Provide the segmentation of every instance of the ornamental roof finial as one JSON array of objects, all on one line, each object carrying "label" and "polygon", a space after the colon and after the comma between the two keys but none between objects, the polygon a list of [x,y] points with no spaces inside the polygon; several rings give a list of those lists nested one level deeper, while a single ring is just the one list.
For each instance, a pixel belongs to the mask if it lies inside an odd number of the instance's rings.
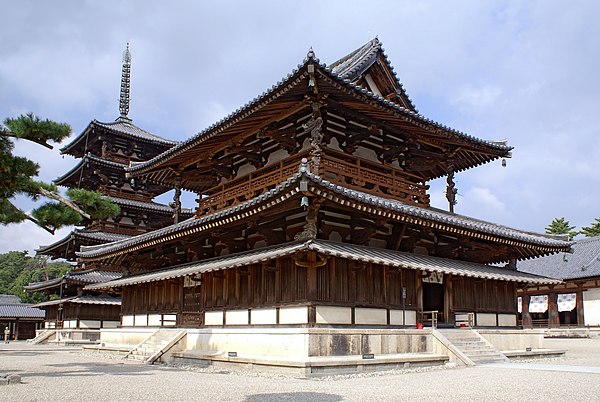
[{"label": "ornamental roof finial", "polygon": [[128,115],[130,104],[130,83],[131,61],[131,54],[129,50],[129,43],[127,43],[127,47],[123,54],[122,76],[121,79],[120,100],[119,105],[120,114],[120,118],[128,119],[127,115]]}]

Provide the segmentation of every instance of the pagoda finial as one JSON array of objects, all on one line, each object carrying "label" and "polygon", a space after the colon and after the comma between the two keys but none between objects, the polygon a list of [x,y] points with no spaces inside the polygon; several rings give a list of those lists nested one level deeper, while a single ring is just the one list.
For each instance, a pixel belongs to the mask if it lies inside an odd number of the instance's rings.
[{"label": "pagoda finial", "polygon": [[121,79],[120,102],[119,101],[120,118],[128,119],[127,115],[128,115],[130,104],[130,82],[131,60],[131,54],[129,50],[129,43],[127,43],[127,47],[123,54],[122,76]]}]

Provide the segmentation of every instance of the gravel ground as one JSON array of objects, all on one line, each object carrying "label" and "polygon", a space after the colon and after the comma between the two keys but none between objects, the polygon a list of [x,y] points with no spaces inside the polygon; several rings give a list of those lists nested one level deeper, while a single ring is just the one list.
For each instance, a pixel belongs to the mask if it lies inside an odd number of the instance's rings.
[{"label": "gravel ground", "polygon": [[[150,366],[103,355],[83,353],[77,348],[62,348],[15,342],[8,345],[0,344],[0,373],[22,374],[24,383],[0,387],[0,401],[53,401],[57,400],[82,401],[180,400],[201,401],[305,401],[447,400],[520,400],[543,400],[596,401],[600,399],[600,374],[511,369],[508,363],[505,367],[441,368],[400,371],[309,379],[244,372],[224,373],[220,371],[180,367]],[[536,360],[536,364],[600,367],[600,339],[547,340],[546,347],[568,349],[568,355],[563,358]]]}]

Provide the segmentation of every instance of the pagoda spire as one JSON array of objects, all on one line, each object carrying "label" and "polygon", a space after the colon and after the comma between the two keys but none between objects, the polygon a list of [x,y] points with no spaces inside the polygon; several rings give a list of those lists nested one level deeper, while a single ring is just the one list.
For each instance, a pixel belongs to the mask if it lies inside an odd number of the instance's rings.
[{"label": "pagoda spire", "polygon": [[120,100],[119,105],[120,115],[119,119],[124,119],[129,120],[128,116],[130,104],[130,83],[131,61],[131,54],[129,50],[129,43],[127,43],[127,47],[123,54],[123,58],[122,73],[121,81]]}]

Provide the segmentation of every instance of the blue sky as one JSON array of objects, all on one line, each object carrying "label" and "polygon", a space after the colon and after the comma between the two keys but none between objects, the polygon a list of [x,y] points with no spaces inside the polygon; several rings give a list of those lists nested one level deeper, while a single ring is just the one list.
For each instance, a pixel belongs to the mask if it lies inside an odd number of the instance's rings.
[{"label": "blue sky", "polygon": [[[577,227],[588,225],[599,215],[600,129],[596,120],[600,109],[600,28],[595,18],[600,14],[600,3],[588,1],[561,2],[557,1],[373,1],[369,2],[339,1],[203,1],[66,1],[38,2],[22,0],[3,4],[4,19],[0,29],[0,110],[4,119],[28,112],[71,124],[76,135],[93,119],[110,122],[117,117],[122,52],[129,41],[133,57],[131,116],[136,124],[163,137],[184,140],[218,120],[269,88],[301,62],[311,46],[322,61],[329,64],[377,35],[413,102],[424,116],[483,139],[506,139],[515,149],[506,169],[496,162],[456,175],[459,194],[456,212],[525,230],[542,231],[552,218],[564,216]],[[0,227],[0,251],[31,249],[58,240],[68,229],[53,237],[29,223]],[[75,165],[74,159],[29,143],[19,143],[16,151],[36,159],[42,167],[40,178],[51,181]],[[442,181],[430,183],[433,204],[446,209]],[[24,209],[32,208],[31,203],[19,200]]]}]

